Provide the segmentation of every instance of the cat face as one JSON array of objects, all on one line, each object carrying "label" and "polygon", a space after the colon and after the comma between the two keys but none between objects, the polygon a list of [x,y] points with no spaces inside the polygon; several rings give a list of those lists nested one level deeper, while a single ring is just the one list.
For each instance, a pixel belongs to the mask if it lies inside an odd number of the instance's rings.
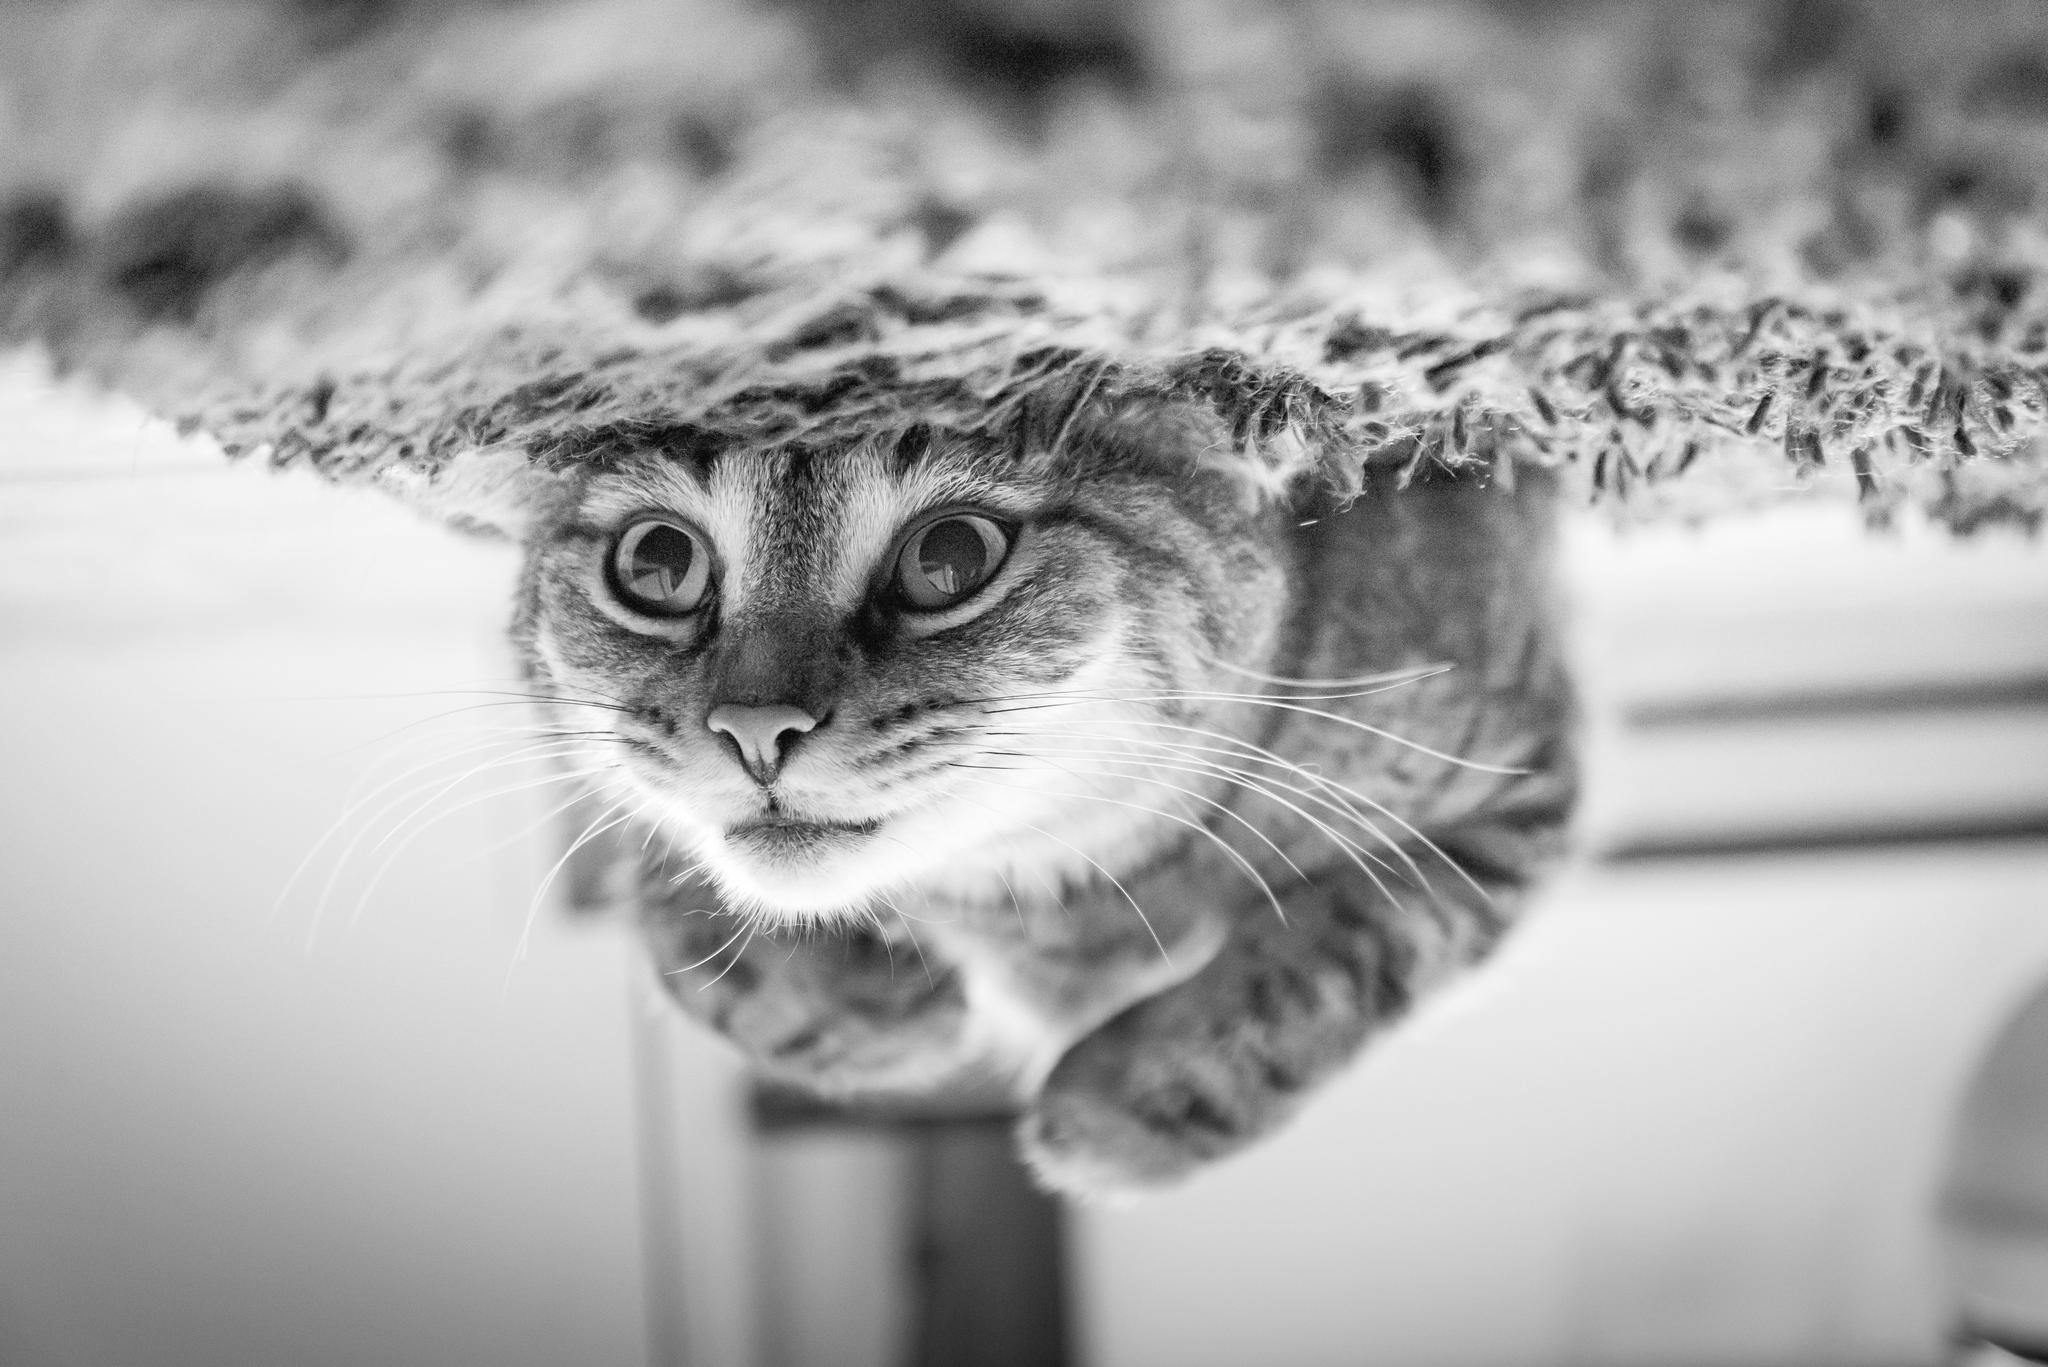
[{"label": "cat face", "polygon": [[1086,424],[1051,453],[967,438],[913,434],[838,451],[645,449],[576,479],[532,530],[517,637],[564,730],[596,730],[585,750],[607,793],[694,856],[732,905],[777,917],[812,918],[929,896],[995,900],[1022,878],[1027,888],[1135,866],[1187,831],[1192,809],[1175,787],[1210,792],[1198,773],[1171,779],[1115,755],[1122,735],[1157,740],[1159,723],[1212,725],[1217,706],[1166,694],[1227,689],[1213,662],[1254,663],[1271,655],[1284,619],[1283,514],[1229,467],[1202,459],[1217,435],[1185,424]]}]

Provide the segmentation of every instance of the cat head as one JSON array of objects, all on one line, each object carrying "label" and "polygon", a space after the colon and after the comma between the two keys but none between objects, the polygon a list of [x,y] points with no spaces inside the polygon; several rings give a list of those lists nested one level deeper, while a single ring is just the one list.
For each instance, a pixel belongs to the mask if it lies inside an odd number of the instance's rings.
[{"label": "cat head", "polygon": [[509,526],[527,545],[515,638],[561,732],[582,734],[577,762],[612,796],[690,855],[732,906],[786,918],[817,918],[928,896],[995,900],[1023,879],[1026,892],[1136,865],[1188,834],[1193,806],[1177,789],[1205,795],[1200,730],[1229,724],[1230,701],[1174,696],[1243,690],[1228,666],[1264,664],[1284,631],[1290,512],[1268,461],[1246,451],[1202,404],[1095,404],[999,438],[911,428],[832,449],[756,448],[686,432],[623,443],[600,464],[559,472],[487,452],[437,481],[444,513]]}]

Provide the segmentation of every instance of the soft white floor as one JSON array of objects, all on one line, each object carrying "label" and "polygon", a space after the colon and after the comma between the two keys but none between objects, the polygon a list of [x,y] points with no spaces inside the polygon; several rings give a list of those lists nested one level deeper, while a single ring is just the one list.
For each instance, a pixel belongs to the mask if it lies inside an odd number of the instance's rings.
[{"label": "soft white floor", "polygon": [[[719,1054],[654,1018],[628,948],[610,929],[527,915],[554,848],[544,787],[476,804],[424,832],[374,888],[375,836],[289,885],[347,794],[505,719],[438,691],[498,684],[508,552],[451,538],[371,498],[237,468],[17,366],[0,369],[0,1274],[0,1360],[9,1366],[318,1363],[626,1363],[685,1348],[713,1367],[749,1367],[750,1173]],[[2048,848],[2014,843],[1578,872],[1498,968],[1369,1060],[1279,1142],[1169,1198],[1080,1216],[1075,1236],[1085,1349],[1097,1367],[1350,1363],[1931,1362],[1946,1316],[1930,1207],[1948,1119],[1975,1053],[2048,961]],[[1787,680],[1987,679],[2036,667],[2048,647],[2048,564],[2037,547],[1867,543],[1845,520],[1801,515],[1716,536],[1586,537],[1574,547],[1590,661],[1609,709],[1784,687]],[[1769,733],[1660,756],[1605,726],[1591,838],[1611,846],[1658,831],[1910,801],[2025,809],[2048,772],[2039,723],[1972,717],[1963,740]],[[653,1142],[673,1188],[643,1186],[641,1143]],[[850,1317],[837,1367],[854,1367],[865,1341]]]}]

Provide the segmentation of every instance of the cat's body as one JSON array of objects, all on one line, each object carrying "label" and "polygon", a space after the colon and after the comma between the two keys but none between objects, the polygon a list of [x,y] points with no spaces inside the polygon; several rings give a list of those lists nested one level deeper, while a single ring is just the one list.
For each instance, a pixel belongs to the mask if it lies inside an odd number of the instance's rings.
[{"label": "cat's body", "polygon": [[1086,395],[1006,440],[912,431],[840,451],[746,450],[707,441],[657,442],[536,493],[519,639],[565,733],[588,732],[577,753],[641,844],[640,898],[648,941],[678,1003],[738,1043],[767,1072],[837,1096],[945,1092],[1003,1096],[1020,1108],[1025,1152],[1052,1185],[1091,1192],[1165,1180],[1268,1131],[1379,1026],[1499,938],[1524,883],[1555,844],[1572,796],[1569,696],[1550,622],[1546,485],[1372,482],[1349,506],[1333,506],[1272,454],[1255,455],[1195,404],[1088,402]]}]

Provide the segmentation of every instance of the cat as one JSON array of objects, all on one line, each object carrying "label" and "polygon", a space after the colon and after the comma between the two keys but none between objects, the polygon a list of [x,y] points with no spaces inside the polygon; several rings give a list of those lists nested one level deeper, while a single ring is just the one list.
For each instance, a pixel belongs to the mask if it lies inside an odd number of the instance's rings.
[{"label": "cat", "polygon": [[468,520],[511,527],[527,546],[513,635],[548,718],[635,851],[639,926],[675,1002],[738,1045],[766,1075],[845,1099],[942,1095],[1016,1107],[1022,1155],[1050,1189],[1100,1195],[1167,1183],[1274,1130],[1373,1033],[1500,940],[1530,879],[1558,848],[1575,792],[1571,697],[1548,579],[1554,492],[1540,471],[1416,480],[1370,472],[1356,498],[1333,498],[1283,436],[1254,454],[1201,399],[1082,392],[997,435],[911,426],[831,449],[760,447],[698,431],[628,432],[598,464],[549,470],[514,454],[479,452],[415,490]]}]

